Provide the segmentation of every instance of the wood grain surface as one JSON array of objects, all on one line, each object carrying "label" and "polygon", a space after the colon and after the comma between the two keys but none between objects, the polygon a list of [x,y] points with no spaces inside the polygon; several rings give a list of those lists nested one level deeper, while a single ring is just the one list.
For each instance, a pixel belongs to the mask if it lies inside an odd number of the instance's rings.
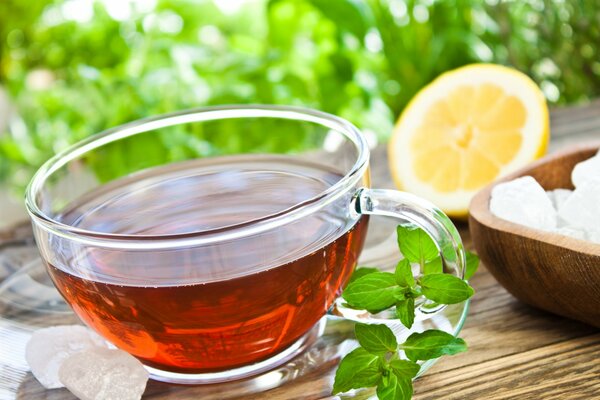
[{"label": "wood grain surface", "polygon": [[[460,355],[443,358],[415,383],[414,399],[568,399],[600,399],[600,332],[597,328],[536,309],[521,302],[507,292],[482,265],[471,281],[476,291],[466,323],[461,335],[469,345],[469,351]],[[600,139],[600,101],[587,106],[557,110],[551,113],[551,127],[553,135],[551,150],[556,151],[574,143],[592,139]],[[275,389],[256,395],[239,395],[245,399],[315,399],[328,398],[331,382],[316,370],[314,373]],[[45,399],[53,400],[74,399],[66,389],[47,391],[29,374],[21,385],[16,398],[31,400]],[[192,388],[184,388],[150,381],[144,399],[199,399],[198,393]],[[379,146],[372,154],[373,187],[393,188],[388,172],[385,149]],[[473,248],[467,224],[459,222],[458,226],[467,247]],[[10,379],[9,373],[5,370],[1,379]],[[0,347],[8,345],[0,341]],[[0,391],[0,400],[5,399]]]}]

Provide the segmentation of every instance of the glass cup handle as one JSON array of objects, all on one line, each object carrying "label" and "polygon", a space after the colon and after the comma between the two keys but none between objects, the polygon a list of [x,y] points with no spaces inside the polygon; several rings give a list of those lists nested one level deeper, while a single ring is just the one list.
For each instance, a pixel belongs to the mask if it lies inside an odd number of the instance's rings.
[{"label": "glass cup handle", "polygon": [[360,214],[385,216],[397,218],[405,223],[411,223],[421,228],[431,237],[438,248],[446,270],[463,279],[466,264],[465,251],[459,233],[450,219],[438,208],[429,202],[412,194],[395,190],[373,189],[361,188],[357,193],[354,199],[354,211]]}]

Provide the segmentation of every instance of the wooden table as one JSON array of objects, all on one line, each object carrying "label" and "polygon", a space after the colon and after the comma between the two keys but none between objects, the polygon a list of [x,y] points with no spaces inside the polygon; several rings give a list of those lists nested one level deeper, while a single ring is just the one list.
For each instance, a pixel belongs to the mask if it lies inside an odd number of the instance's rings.
[{"label": "wooden table", "polygon": [[[504,290],[482,265],[471,282],[476,291],[466,323],[461,335],[469,343],[470,351],[456,356],[443,358],[421,378],[415,382],[415,399],[600,399],[600,332],[595,328],[534,309],[519,302]],[[600,100],[587,106],[553,110],[551,114],[552,141],[549,151],[554,151],[574,143],[587,140],[600,139]],[[244,395],[243,399],[315,399],[327,397],[330,390],[330,378],[314,372],[296,381],[257,395]],[[47,392],[30,376],[13,398],[36,399],[72,399],[72,395],[64,389]],[[199,397],[193,388],[179,388],[151,382],[144,398],[163,398],[194,399]],[[374,187],[393,187],[387,169],[385,148],[377,148],[372,155]],[[471,240],[466,223],[458,223],[464,242],[470,248]]]}]

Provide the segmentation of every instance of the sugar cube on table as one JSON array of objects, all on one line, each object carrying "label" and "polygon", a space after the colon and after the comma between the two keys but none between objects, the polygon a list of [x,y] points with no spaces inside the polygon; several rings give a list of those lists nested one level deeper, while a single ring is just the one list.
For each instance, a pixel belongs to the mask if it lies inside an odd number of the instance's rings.
[{"label": "sugar cube on table", "polygon": [[595,243],[600,244],[600,230],[596,231],[588,231],[586,234],[586,239],[591,242]]},{"label": "sugar cube on table", "polygon": [[556,211],[558,211],[565,201],[569,198],[573,191],[572,190],[559,188],[552,190],[546,192],[552,203]]},{"label": "sugar cube on table", "polygon": [[498,217],[518,224],[525,225],[529,227],[548,231],[553,230],[557,227],[557,214],[551,201],[545,191],[533,177],[529,176],[524,176],[511,181],[498,184],[492,189],[490,203],[490,211]]},{"label": "sugar cube on table", "polygon": [[58,375],[58,371],[63,361],[72,355],[86,349],[98,347],[107,347],[106,342],[99,336],[92,331],[81,325],[67,325],[46,328],[35,331],[26,346],[25,355],[26,360],[35,378],[45,387],[49,389],[63,387]]},{"label": "sugar cube on table", "polygon": [[600,230],[600,180],[590,180],[579,185],[573,192],[561,207],[558,212],[560,219],[568,226],[585,231],[588,237],[594,232]]},{"label": "sugar cube on table", "polygon": [[59,370],[59,376],[62,384],[81,400],[136,400],[140,399],[145,389],[149,374],[138,359],[121,350],[101,348],[93,348],[70,356],[64,361]]},{"label": "sugar cube on table", "polygon": [[600,152],[593,157],[587,160],[581,162],[576,165],[573,170],[571,175],[571,179],[574,186],[578,187],[582,185],[587,182],[594,180],[599,181],[600,179]]}]

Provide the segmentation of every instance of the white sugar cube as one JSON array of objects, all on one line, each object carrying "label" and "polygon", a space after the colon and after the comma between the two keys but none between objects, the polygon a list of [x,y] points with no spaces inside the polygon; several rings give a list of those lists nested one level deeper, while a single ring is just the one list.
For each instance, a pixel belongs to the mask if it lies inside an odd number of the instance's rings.
[{"label": "white sugar cube", "polygon": [[515,223],[543,230],[554,230],[557,226],[557,215],[553,205],[545,191],[533,177],[529,176],[525,176],[511,181],[499,184],[492,189],[490,203],[490,211],[498,217]]},{"label": "white sugar cube", "polygon": [[140,399],[145,389],[148,378],[148,373],[139,360],[125,352],[117,349],[93,348],[70,356],[64,361],[59,370],[59,376],[62,384],[81,400],[136,400]]},{"label": "white sugar cube", "polygon": [[600,152],[593,157],[577,164],[574,168],[571,175],[572,182],[575,187],[579,187],[585,183],[593,180],[600,181]]},{"label": "white sugar cube", "polygon": [[595,243],[600,244],[600,231],[588,231],[586,234],[586,239],[591,242]]},{"label": "white sugar cube", "polygon": [[557,209],[557,212],[560,208],[573,192],[572,190],[564,189],[554,189],[556,190],[547,191],[547,194],[551,201],[556,211]]},{"label": "white sugar cube", "polygon": [[58,371],[63,361],[70,356],[83,350],[98,347],[106,347],[106,342],[99,336],[92,331],[81,325],[66,325],[41,329],[34,332],[26,346],[25,357],[35,378],[45,387],[49,389],[63,387],[59,379]]},{"label": "white sugar cube", "polygon": [[600,228],[600,181],[590,180],[579,185],[561,207],[558,213],[561,220],[566,222],[571,227],[585,231],[588,234],[597,230]]}]

